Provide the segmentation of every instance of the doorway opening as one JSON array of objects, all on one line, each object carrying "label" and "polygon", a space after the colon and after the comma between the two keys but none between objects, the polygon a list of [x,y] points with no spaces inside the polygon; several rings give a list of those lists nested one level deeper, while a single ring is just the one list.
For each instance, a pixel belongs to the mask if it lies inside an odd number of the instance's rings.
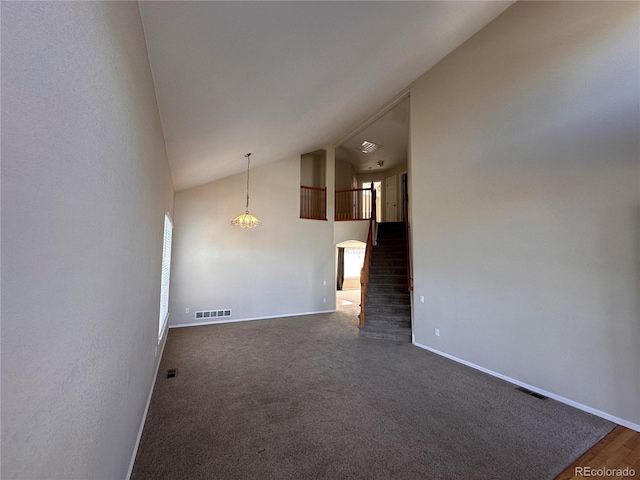
[{"label": "doorway opening", "polygon": [[[382,181],[374,181],[372,182],[361,182],[361,189],[370,189],[372,183],[374,189],[376,193],[375,207],[376,215],[376,221],[380,223],[382,220],[381,202],[382,196]],[[363,207],[366,205],[371,205],[371,201],[367,198],[371,196],[371,190],[363,190],[364,200],[362,203]],[[363,210],[363,218],[367,218],[364,215],[365,212]]]},{"label": "doorway opening", "polygon": [[409,196],[408,193],[408,172],[401,173],[401,194],[402,202],[401,211],[402,217],[399,221],[407,222],[409,218],[408,203]]},{"label": "doorway opening", "polygon": [[352,240],[342,242],[337,245],[337,270],[336,287],[336,309],[359,315],[361,295],[360,275],[364,262],[366,244],[360,241]]}]

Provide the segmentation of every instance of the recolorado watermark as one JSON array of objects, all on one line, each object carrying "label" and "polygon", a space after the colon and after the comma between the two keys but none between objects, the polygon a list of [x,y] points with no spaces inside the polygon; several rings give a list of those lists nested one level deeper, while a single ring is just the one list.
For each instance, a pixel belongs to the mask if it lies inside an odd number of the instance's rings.
[{"label": "recolorado watermark", "polygon": [[581,467],[575,467],[575,476],[579,475],[583,477],[618,477],[622,478],[627,477],[635,477],[636,473],[634,469],[630,467],[622,468],[603,468]]}]

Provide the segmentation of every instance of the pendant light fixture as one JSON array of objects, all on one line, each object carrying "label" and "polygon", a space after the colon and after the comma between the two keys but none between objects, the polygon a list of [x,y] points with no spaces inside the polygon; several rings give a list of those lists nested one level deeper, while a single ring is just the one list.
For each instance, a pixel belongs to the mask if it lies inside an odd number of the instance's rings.
[{"label": "pendant light fixture", "polygon": [[246,204],[246,208],[245,213],[238,216],[232,221],[231,220],[231,225],[236,226],[243,228],[251,228],[261,226],[262,222],[255,217],[249,213],[249,179],[250,159],[251,153],[249,153],[244,156],[247,158],[247,187]]}]

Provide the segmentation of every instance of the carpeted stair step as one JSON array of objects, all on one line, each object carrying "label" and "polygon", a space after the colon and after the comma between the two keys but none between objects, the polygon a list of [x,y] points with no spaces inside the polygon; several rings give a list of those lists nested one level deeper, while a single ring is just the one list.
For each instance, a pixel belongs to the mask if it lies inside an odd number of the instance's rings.
[{"label": "carpeted stair step", "polygon": [[374,251],[371,259],[372,261],[381,260],[403,260],[406,262],[406,252],[385,252],[379,253]]},{"label": "carpeted stair step", "polygon": [[411,326],[411,321],[410,316],[386,316],[378,314],[371,314],[366,316],[365,324],[369,325],[392,326],[408,328]]},{"label": "carpeted stair step", "polygon": [[406,277],[407,271],[406,262],[404,261],[400,262],[396,261],[381,261],[377,262],[372,262],[370,272],[374,269],[376,274],[381,275],[387,274],[402,275]]},{"label": "carpeted stair step", "polygon": [[387,250],[390,251],[401,251],[406,250],[406,241],[403,237],[402,239],[393,239],[395,240],[387,239],[378,239],[377,245],[373,248],[383,251]]},{"label": "carpeted stair step", "polygon": [[383,306],[387,305],[394,306],[399,306],[410,305],[410,298],[408,293],[404,294],[380,293],[374,294],[368,294],[366,298],[366,303],[367,307],[376,308],[376,306]]},{"label": "carpeted stair step", "polygon": [[389,317],[402,318],[406,319],[411,317],[411,306],[407,301],[406,303],[390,304],[376,304],[366,305],[365,311],[367,318],[371,316]]},{"label": "carpeted stair step", "polygon": [[411,324],[410,317],[391,317],[372,315],[368,315],[366,318],[366,324],[369,325],[390,326],[406,328],[410,328]]},{"label": "carpeted stair step", "polygon": [[370,276],[383,275],[402,275],[407,276],[407,269],[406,265],[400,266],[375,265],[372,264],[370,271]]},{"label": "carpeted stair step", "polygon": [[395,248],[399,249],[406,248],[406,239],[404,235],[400,236],[392,237],[378,237],[376,245],[376,248],[380,247],[387,248]]},{"label": "carpeted stair step", "polygon": [[367,322],[371,318],[397,319],[399,321],[405,321],[410,320],[411,314],[410,309],[410,305],[401,305],[391,306],[387,305],[383,306],[367,305],[365,311],[366,318]]},{"label": "carpeted stair step", "polygon": [[370,319],[378,319],[382,321],[381,323],[392,323],[393,321],[404,322],[410,321],[411,315],[409,306],[409,312],[405,311],[393,311],[393,307],[386,307],[390,310],[386,311],[382,311],[375,308],[371,308],[367,307],[365,310],[365,322],[368,323]]},{"label": "carpeted stair step", "polygon": [[396,232],[391,231],[387,232],[386,231],[380,232],[379,230],[377,238],[378,244],[380,241],[387,242],[397,242],[407,236],[406,235],[404,229]]},{"label": "carpeted stair step", "polygon": [[380,247],[374,247],[373,257],[382,258],[406,258],[406,251],[404,250],[387,249],[379,251],[375,249]]},{"label": "carpeted stair step", "polygon": [[404,247],[396,248],[382,248],[379,246],[374,247],[373,253],[373,257],[396,257],[400,256],[402,257],[406,257],[406,251]]},{"label": "carpeted stair step", "polygon": [[367,292],[369,295],[378,294],[399,294],[403,293],[408,292],[408,285],[405,278],[404,283],[390,284],[384,284],[376,282],[370,282],[368,286]]},{"label": "carpeted stair step", "polygon": [[406,263],[407,265],[406,257],[393,256],[385,257],[378,257],[374,255],[372,258],[371,265],[372,267],[377,266],[388,267],[386,266],[393,267],[402,267],[406,269]]},{"label": "carpeted stair step", "polygon": [[[366,297],[366,301],[368,305],[410,305],[410,295],[407,288],[401,288],[394,291],[389,288],[379,288],[375,285],[369,285]],[[373,286],[373,292],[371,289]]]},{"label": "carpeted stair step", "polygon": [[386,304],[372,305],[367,305],[365,309],[365,313],[366,317],[379,315],[389,317],[403,317],[410,318],[411,312],[410,303],[405,304],[391,305]]},{"label": "carpeted stair step", "polygon": [[406,276],[407,273],[406,260],[401,260],[403,261],[385,260],[372,261],[371,270],[374,268],[377,274],[383,274],[388,273],[403,274]]},{"label": "carpeted stair step", "polygon": [[380,247],[387,248],[392,248],[399,249],[406,248],[406,239],[404,235],[400,236],[392,237],[378,237],[376,244],[376,248]]},{"label": "carpeted stair step", "polygon": [[394,245],[400,247],[405,245],[406,236],[403,231],[402,234],[394,234],[396,235],[391,234],[383,235],[379,234],[377,238],[376,246],[389,245]]},{"label": "carpeted stair step", "polygon": [[369,283],[368,290],[371,294],[372,292],[383,293],[396,293],[401,294],[409,291],[407,281],[405,277],[402,280],[396,283],[391,283],[387,282],[383,283],[377,280]]},{"label": "carpeted stair step", "polygon": [[359,335],[363,337],[383,340],[387,340],[403,342],[411,342],[411,328],[390,326],[372,325],[365,325],[367,324],[359,326]]},{"label": "carpeted stair step", "polygon": [[369,285],[374,283],[379,284],[395,284],[404,283],[406,286],[407,278],[406,272],[405,274],[390,275],[384,274],[379,274],[372,278],[370,278]]}]

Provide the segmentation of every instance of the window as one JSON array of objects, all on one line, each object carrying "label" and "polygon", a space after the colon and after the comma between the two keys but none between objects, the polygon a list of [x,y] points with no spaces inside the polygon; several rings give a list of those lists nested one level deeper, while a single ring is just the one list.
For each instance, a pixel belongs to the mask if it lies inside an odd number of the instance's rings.
[{"label": "window", "polygon": [[344,278],[360,278],[361,272],[364,262],[365,248],[358,248],[346,247],[344,253]]},{"label": "window", "polygon": [[171,257],[172,230],[173,226],[169,214],[165,214],[162,259],[161,284],[161,291],[160,306],[159,321],[158,340],[161,339],[167,323],[168,315],[169,293],[170,271]]}]

